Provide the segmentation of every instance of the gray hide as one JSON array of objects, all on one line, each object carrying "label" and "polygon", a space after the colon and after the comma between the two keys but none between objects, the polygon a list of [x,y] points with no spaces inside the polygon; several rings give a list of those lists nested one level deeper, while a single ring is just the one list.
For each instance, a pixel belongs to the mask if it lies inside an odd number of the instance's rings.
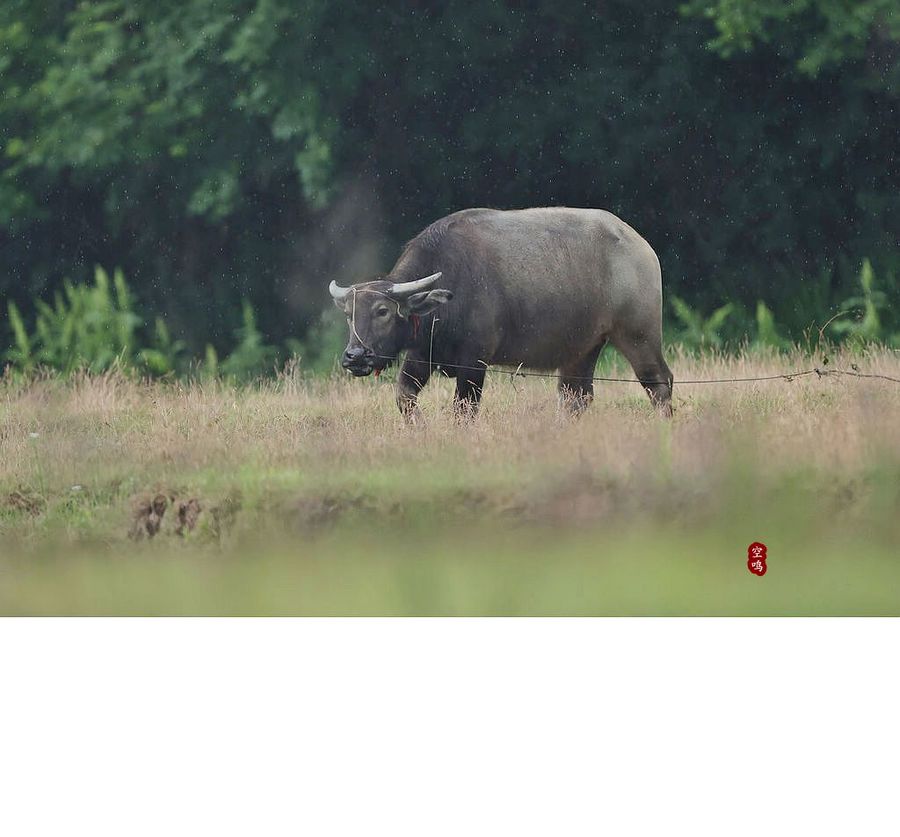
[{"label": "gray hide", "polygon": [[[383,369],[403,350],[407,351],[398,382],[398,405],[407,417],[416,418],[416,398],[435,366],[457,379],[456,403],[461,412],[475,413],[484,380],[483,364],[496,364],[540,370],[558,370],[561,401],[576,413],[584,409],[593,397],[591,377],[601,350],[608,341],[626,357],[654,403],[666,416],[671,414],[672,375],[661,353],[661,271],[655,252],[637,232],[613,214],[597,209],[536,208],[511,211],[473,209],[457,212],[430,225],[407,244],[393,269],[382,279],[331,291],[351,322],[351,337],[342,363],[357,376]],[[408,296],[393,292],[396,286],[440,272],[433,289]]]}]

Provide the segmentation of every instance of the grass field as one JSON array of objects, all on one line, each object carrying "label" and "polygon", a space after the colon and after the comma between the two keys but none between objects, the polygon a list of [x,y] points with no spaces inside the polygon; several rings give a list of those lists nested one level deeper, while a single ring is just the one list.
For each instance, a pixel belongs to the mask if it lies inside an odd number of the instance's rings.
[{"label": "grass field", "polygon": [[[899,614],[900,601],[900,384],[845,376],[720,385],[678,385],[679,379],[778,374],[821,362],[803,355],[692,358],[675,354],[670,361],[676,378],[675,419],[658,419],[637,384],[600,384],[594,406],[577,422],[558,414],[554,381],[489,375],[481,417],[472,425],[458,426],[448,408],[453,382],[434,380],[423,396],[424,427],[405,428],[396,411],[388,374],[379,379],[308,379],[298,372],[254,387],[137,382],[118,375],[2,382],[0,408],[0,613],[13,614]],[[898,353],[873,349],[862,355],[832,357],[830,365],[900,377]],[[747,546],[754,540],[768,545],[768,573],[760,579],[747,571]]]}]

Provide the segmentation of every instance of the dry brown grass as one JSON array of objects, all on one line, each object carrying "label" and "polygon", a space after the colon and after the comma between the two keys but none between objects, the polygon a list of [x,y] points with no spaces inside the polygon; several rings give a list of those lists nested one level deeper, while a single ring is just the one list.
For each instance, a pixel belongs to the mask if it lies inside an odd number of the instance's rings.
[{"label": "dry brown grass", "polygon": [[[678,385],[677,378],[741,377],[785,373],[814,364],[808,357],[684,357],[676,359],[676,418],[670,425],[657,419],[637,384],[599,383],[596,402],[581,420],[573,422],[558,412],[553,380],[516,380],[499,373],[488,378],[481,415],[473,424],[459,426],[449,409],[453,382],[435,378],[422,396],[425,427],[406,428],[396,411],[391,387],[386,381],[342,379],[284,379],[238,390],[223,385],[142,383],[113,375],[6,385],[0,410],[3,455],[0,461],[0,484],[7,493],[24,487],[52,496],[80,484],[85,490],[114,478],[139,484],[189,482],[197,472],[217,471],[223,480],[244,469],[277,474],[293,471],[327,483],[345,474],[422,467],[440,481],[442,468],[477,475],[480,481],[517,473],[588,471],[621,478],[652,477],[664,466],[687,481],[704,480],[717,472],[739,437],[745,455],[773,473],[796,467],[821,468],[834,474],[858,472],[900,447],[900,385],[883,381],[833,377],[720,385]],[[834,357],[831,367],[848,368],[852,362],[868,372],[899,376],[900,359],[885,349],[861,358]]]},{"label": "dry brown grass", "polygon": [[[151,550],[182,543],[181,549],[255,550],[269,539],[347,530],[428,527],[464,543],[480,543],[478,532],[513,532],[535,524],[548,531],[669,532],[673,524],[685,531],[710,532],[745,522],[747,532],[796,526],[804,537],[831,538],[842,532],[883,546],[896,537],[900,474],[900,384],[868,379],[810,376],[793,380],[719,385],[679,385],[678,379],[784,374],[816,365],[808,356],[746,355],[735,357],[674,357],[676,417],[669,423],[657,417],[637,384],[598,384],[596,402],[579,421],[559,414],[554,381],[489,375],[482,412],[474,424],[458,425],[450,409],[452,381],[435,379],[423,395],[424,427],[404,426],[386,380],[305,379],[299,374],[239,390],[222,384],[143,383],[114,375],[3,383],[0,415],[0,550],[21,556],[56,545],[102,544],[105,551]],[[894,351],[874,349],[863,355],[833,356],[830,366],[900,377],[900,360]],[[168,497],[157,539],[132,547],[128,531],[151,534],[136,508],[152,515],[153,499]]]}]

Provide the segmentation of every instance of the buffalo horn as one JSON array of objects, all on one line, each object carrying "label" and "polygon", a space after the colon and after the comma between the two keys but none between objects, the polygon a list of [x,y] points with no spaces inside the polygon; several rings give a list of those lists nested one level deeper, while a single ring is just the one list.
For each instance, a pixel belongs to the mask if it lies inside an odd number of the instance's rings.
[{"label": "buffalo horn", "polygon": [[424,290],[431,286],[443,275],[440,271],[424,278],[408,282],[392,284],[389,292],[390,296],[402,298]]},{"label": "buffalo horn", "polygon": [[347,297],[351,293],[351,288],[345,288],[338,285],[332,280],[329,286],[329,291],[332,297],[336,300],[341,300]]}]

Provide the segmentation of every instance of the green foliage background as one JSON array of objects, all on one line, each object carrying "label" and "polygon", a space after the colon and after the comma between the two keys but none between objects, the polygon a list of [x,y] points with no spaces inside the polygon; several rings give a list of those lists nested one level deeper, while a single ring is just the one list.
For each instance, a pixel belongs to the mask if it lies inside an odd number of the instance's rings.
[{"label": "green foliage background", "polygon": [[[354,281],[363,277],[330,275],[327,258],[304,270],[306,241],[340,248],[331,214],[360,183],[373,184],[380,219],[369,273],[387,269],[400,244],[432,220],[460,207],[562,204],[607,207],[640,229],[660,254],[668,293],[707,316],[731,304],[722,321],[736,332],[796,337],[863,291],[864,330],[872,331],[870,301],[879,302],[878,330],[895,334],[900,298],[900,165],[900,17],[897,0],[695,0],[564,4],[533,0],[430,0],[391,4],[324,0],[43,2],[0,1],[0,298],[17,306],[21,326],[31,329],[39,314],[34,300],[71,299],[63,280],[88,283],[97,264],[123,268],[148,340],[161,355],[144,359],[164,371],[175,355],[237,356],[271,362],[270,345],[320,340],[327,280]],[[0,343],[23,349],[11,318]],[[864,258],[874,282],[867,293],[859,282]],[[691,321],[684,308],[673,319]]]}]

